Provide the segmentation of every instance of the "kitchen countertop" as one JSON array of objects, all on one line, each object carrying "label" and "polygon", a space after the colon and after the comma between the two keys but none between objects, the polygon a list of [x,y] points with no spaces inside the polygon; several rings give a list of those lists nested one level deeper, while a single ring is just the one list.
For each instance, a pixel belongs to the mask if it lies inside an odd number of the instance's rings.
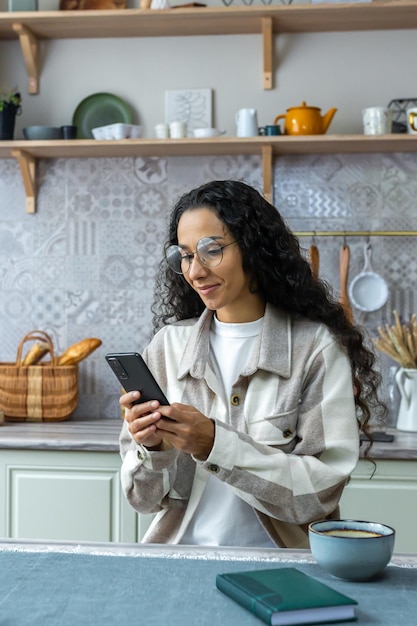
[{"label": "kitchen countertop", "polygon": [[[122,423],[120,419],[99,419],[97,420],[70,420],[62,422],[46,422],[42,423],[20,422],[6,422],[0,426],[0,449],[64,450],[71,451],[100,451],[119,452],[118,439]],[[402,432],[387,428],[386,432],[394,434],[394,442],[375,442],[369,455],[375,459],[383,459],[406,460],[417,459],[417,433]],[[367,446],[363,443],[362,450]]]},{"label": "kitchen countertop", "polygon": [[123,422],[119,419],[100,419],[98,420],[69,420],[61,422],[5,422],[0,428],[0,449],[64,450],[71,451],[100,451],[119,452],[118,438]]}]

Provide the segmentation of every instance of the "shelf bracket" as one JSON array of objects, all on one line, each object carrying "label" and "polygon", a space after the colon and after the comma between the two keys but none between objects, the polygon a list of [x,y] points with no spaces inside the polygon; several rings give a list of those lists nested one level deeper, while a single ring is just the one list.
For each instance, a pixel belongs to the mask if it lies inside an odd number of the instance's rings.
[{"label": "shelf bracket", "polygon": [[263,192],[264,196],[268,202],[273,203],[272,192],[272,179],[273,151],[271,145],[266,145],[262,147],[262,159],[263,181]]},{"label": "shelf bracket", "polygon": [[39,43],[33,32],[21,23],[13,23],[13,30],[18,35],[28,75],[28,92],[33,95],[39,93],[39,66],[38,62],[39,58]]},{"label": "shelf bracket", "polygon": [[273,53],[273,27],[272,18],[268,17],[263,17],[262,21],[263,49],[263,88],[270,91],[273,87],[273,65],[272,61]]},{"label": "shelf bracket", "polygon": [[35,158],[21,150],[12,150],[12,156],[17,159],[21,171],[26,197],[26,212],[31,214],[35,213],[36,209],[35,184],[36,162]]}]

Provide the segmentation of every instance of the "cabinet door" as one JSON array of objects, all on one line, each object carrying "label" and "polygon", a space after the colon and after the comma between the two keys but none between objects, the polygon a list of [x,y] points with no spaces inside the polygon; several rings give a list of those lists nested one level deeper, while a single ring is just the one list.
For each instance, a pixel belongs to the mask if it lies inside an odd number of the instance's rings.
[{"label": "cabinet door", "polygon": [[348,485],[345,489],[340,503],[341,517],[347,519],[354,519],[375,521],[387,524],[396,529],[395,552],[408,552],[417,553],[417,535],[415,531],[415,504],[417,500],[417,462],[412,460],[404,461],[376,460],[376,473],[371,477],[373,466],[368,461],[360,461]]},{"label": "cabinet door", "polygon": [[6,537],[21,539],[20,538],[102,542],[113,541],[135,542],[137,535],[137,514],[129,507],[120,488],[120,461],[117,454],[108,453],[58,452],[42,452],[28,451],[14,454],[7,464],[6,471],[7,497]]},{"label": "cabinet door", "polygon": [[150,525],[153,519],[154,515],[152,514],[147,515],[145,514],[138,514],[137,540],[140,543],[142,539]]}]

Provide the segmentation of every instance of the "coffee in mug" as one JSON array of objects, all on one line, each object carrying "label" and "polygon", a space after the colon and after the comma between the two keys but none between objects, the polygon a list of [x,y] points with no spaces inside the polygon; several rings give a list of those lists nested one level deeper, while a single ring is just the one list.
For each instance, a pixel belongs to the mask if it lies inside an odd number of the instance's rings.
[{"label": "coffee in mug", "polygon": [[365,530],[350,528],[342,529],[344,528],[337,528],[321,531],[323,535],[326,535],[336,537],[342,537],[365,538],[382,537],[383,535],[381,533]]},{"label": "coffee in mug", "polygon": [[363,120],[363,129],[365,135],[382,135],[391,133],[392,125],[392,111],[384,107],[372,107],[364,109],[362,112]]}]

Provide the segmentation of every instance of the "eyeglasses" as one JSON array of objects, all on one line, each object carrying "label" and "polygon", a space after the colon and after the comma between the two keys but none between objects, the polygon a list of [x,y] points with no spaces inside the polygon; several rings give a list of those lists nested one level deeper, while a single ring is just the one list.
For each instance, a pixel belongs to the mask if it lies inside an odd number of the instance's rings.
[{"label": "eyeglasses", "polygon": [[207,267],[215,267],[219,265],[223,258],[223,249],[228,246],[237,242],[235,241],[221,245],[214,239],[210,237],[204,237],[198,241],[195,252],[191,253],[187,253],[184,249],[177,245],[172,245],[167,248],[165,252],[165,257],[170,268],[177,274],[184,274],[188,272],[195,254],[196,254],[200,262]]}]

